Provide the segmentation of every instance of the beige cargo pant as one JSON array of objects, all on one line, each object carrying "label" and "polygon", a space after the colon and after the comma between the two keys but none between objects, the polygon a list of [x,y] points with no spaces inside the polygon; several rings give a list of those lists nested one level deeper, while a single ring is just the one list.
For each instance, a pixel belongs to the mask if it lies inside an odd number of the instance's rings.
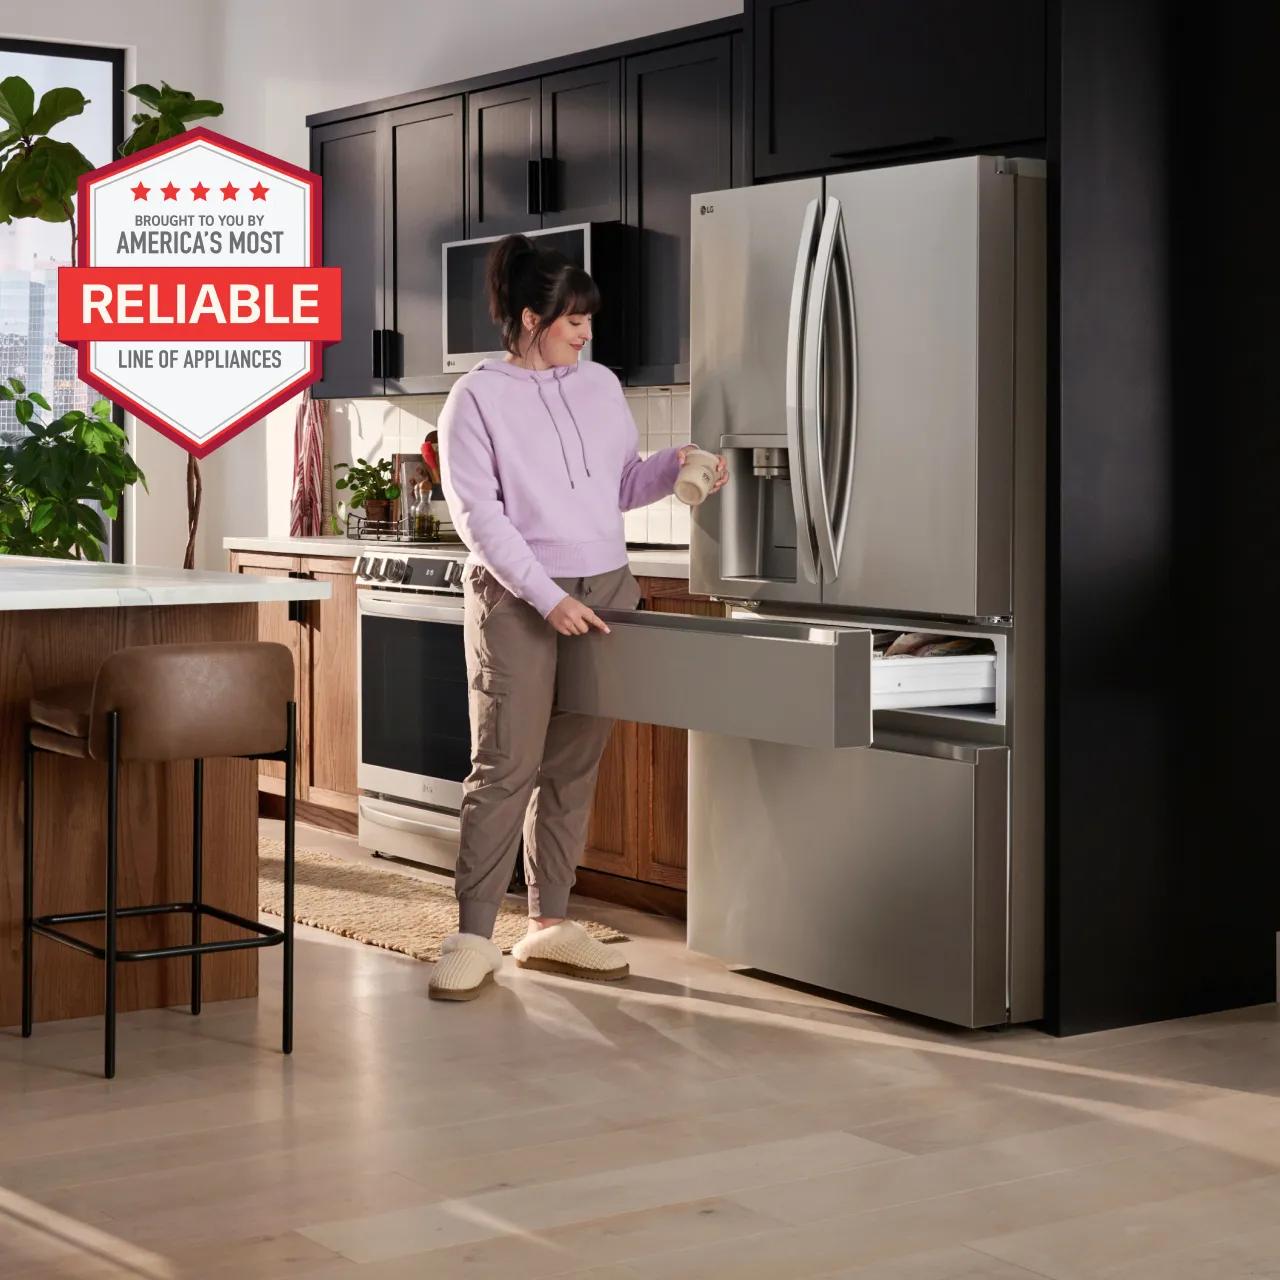
[{"label": "beige cargo pant", "polygon": [[[482,565],[469,566],[464,584],[464,641],[469,685],[472,768],[463,786],[456,880],[460,932],[490,936],[512,874],[523,830],[529,916],[566,917],[569,897],[584,848],[599,762],[612,728],[613,721],[552,709],[559,635],[533,607],[511,595]],[[555,580],[565,591],[593,608],[636,608],[641,592],[628,566],[604,574]]]}]

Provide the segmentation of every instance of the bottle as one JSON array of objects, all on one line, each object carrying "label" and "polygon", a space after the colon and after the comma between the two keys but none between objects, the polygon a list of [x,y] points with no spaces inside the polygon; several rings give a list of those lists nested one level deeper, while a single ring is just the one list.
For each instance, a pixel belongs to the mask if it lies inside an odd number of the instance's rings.
[{"label": "bottle", "polygon": [[428,497],[428,481],[424,480],[415,483],[413,487],[413,499],[409,509],[409,537],[415,541],[429,541],[435,538],[435,519],[431,512]]}]

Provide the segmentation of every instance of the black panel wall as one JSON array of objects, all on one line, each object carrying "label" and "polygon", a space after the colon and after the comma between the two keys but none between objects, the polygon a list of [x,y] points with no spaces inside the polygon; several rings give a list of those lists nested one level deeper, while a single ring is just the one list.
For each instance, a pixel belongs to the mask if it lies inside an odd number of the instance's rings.
[{"label": "black panel wall", "polygon": [[1257,161],[1272,112],[1265,51],[1277,47],[1275,7],[1233,2],[1192,12],[1157,0],[1060,0],[1051,11],[1050,145],[1051,237],[1058,262],[1051,312],[1051,351],[1058,378],[1051,434],[1048,1023],[1063,1034],[1274,1000],[1277,842],[1272,833],[1269,725],[1276,697],[1246,672],[1275,607],[1274,511],[1280,478],[1269,376],[1277,302],[1273,223]]}]

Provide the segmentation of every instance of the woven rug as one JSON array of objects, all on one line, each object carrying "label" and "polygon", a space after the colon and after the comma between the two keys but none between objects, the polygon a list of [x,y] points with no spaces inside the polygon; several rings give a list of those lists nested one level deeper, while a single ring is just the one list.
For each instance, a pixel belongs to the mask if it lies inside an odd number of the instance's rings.
[{"label": "woven rug", "polygon": [[[328,853],[299,847],[295,851],[295,921],[429,962],[439,959],[441,940],[457,928],[457,905],[452,888],[386,869],[369,859],[357,863]],[[278,916],[283,914],[283,841],[265,838],[259,840],[259,894],[261,911]],[[504,901],[492,937],[505,954],[527,931],[527,912],[520,906]],[[605,942],[627,941],[626,936],[603,924],[579,921],[591,936]]]}]

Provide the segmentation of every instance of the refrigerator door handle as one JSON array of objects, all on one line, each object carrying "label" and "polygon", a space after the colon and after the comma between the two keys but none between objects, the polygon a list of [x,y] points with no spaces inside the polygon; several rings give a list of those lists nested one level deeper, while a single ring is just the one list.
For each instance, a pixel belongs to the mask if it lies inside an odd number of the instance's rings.
[{"label": "refrigerator door handle", "polygon": [[809,384],[804,377],[806,345],[806,298],[812,285],[811,268],[814,257],[814,244],[822,202],[815,197],[806,207],[799,241],[790,302],[786,356],[785,421],[789,456],[791,460],[791,490],[797,536],[799,569],[809,581],[818,581],[818,562],[815,527],[810,511],[805,451],[802,436],[802,418],[806,402],[805,389]]},{"label": "refrigerator door handle", "polygon": [[[845,428],[855,396],[851,395],[853,368],[849,358],[853,341],[847,253],[844,242],[841,204],[835,197],[828,197],[807,299],[802,380],[801,442],[804,479],[823,579],[831,582],[838,576],[840,543],[836,524],[843,531],[847,509],[848,477],[852,464],[852,431]],[[827,361],[827,322],[828,302],[833,302],[834,333],[829,336],[837,349],[837,360]],[[839,478],[839,491],[832,496],[827,475],[828,461]]]}]

